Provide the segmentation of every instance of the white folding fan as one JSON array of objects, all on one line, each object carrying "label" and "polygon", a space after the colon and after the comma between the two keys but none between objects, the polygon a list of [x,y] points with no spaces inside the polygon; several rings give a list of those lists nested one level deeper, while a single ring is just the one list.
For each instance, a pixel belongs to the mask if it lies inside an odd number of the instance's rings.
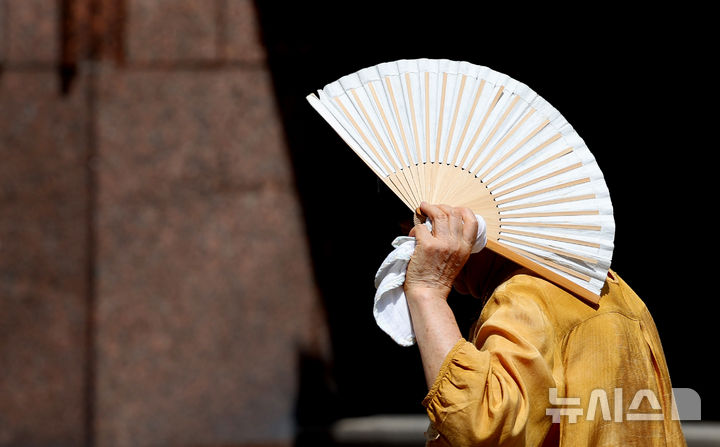
[{"label": "white folding fan", "polygon": [[484,218],[487,226],[487,248],[514,261],[583,298],[597,303],[610,265],[615,228],[610,197],[601,171],[583,141],[558,111],[527,86],[505,75],[482,66],[449,60],[417,59],[382,63],[343,77],[307,97],[308,101],[356,153],[412,211],[423,201],[468,207]]}]

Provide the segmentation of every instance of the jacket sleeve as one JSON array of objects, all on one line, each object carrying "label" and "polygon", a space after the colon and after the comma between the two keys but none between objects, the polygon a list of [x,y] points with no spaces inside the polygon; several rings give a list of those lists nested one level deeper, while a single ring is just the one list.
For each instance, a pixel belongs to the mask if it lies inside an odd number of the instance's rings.
[{"label": "jacket sleeve", "polygon": [[488,301],[480,318],[475,344],[461,339],[449,352],[434,383],[423,401],[432,425],[442,437],[437,444],[448,443],[454,446],[512,446],[539,445],[550,428],[551,420],[545,413],[548,403],[549,388],[556,387],[553,376],[554,340],[553,328],[537,298],[542,291],[530,283],[512,284],[497,291]]}]

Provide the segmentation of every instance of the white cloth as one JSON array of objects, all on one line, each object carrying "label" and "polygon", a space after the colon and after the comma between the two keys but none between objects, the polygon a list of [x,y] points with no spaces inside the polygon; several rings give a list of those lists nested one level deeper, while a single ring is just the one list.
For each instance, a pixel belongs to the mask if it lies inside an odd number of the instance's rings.
[{"label": "white cloth", "polygon": [[[414,237],[402,236],[394,239],[392,246],[396,248],[388,255],[376,273],[375,280],[376,291],[373,311],[376,322],[380,328],[393,338],[397,343],[403,346],[411,346],[416,342],[403,286],[409,261],[414,251],[416,242]],[[486,246],[486,226],[482,216],[476,215],[478,222],[478,230],[476,240],[470,252],[477,253]],[[429,230],[433,229],[429,219],[425,223]]]}]

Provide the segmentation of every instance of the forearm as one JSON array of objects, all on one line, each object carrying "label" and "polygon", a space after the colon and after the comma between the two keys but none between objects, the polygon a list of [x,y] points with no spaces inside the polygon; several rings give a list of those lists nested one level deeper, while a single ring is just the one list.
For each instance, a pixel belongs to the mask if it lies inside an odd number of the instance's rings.
[{"label": "forearm", "polygon": [[410,290],[406,293],[416,339],[421,355],[426,380],[429,389],[432,386],[448,353],[462,337],[453,313],[446,300],[448,294],[439,289],[429,289]]}]

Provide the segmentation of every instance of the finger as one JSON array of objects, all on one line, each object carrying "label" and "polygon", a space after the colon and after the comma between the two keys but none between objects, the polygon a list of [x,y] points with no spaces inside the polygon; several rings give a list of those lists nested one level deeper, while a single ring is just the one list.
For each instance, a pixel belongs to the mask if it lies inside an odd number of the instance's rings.
[{"label": "finger", "polygon": [[426,202],[422,202],[420,206],[421,211],[432,220],[433,234],[437,237],[445,237],[450,233],[449,226],[449,216],[439,207],[435,205],[429,204]]},{"label": "finger", "polygon": [[474,245],[477,237],[478,226],[478,222],[476,216],[468,207],[463,207],[459,208],[463,221],[463,230],[462,234],[464,240],[468,242],[471,246]]},{"label": "finger", "polygon": [[409,231],[408,236],[413,237],[415,237],[416,233],[416,228],[418,227],[422,227],[427,229],[427,226],[423,223],[418,223]]},{"label": "finger", "polygon": [[433,236],[428,228],[423,224],[417,224],[410,232],[410,236],[414,236],[419,244],[426,240],[434,238]]},{"label": "finger", "polygon": [[463,240],[463,223],[462,216],[459,209],[451,207],[448,205],[441,204],[437,206],[442,209],[448,216],[450,233],[452,236],[458,240]]}]

